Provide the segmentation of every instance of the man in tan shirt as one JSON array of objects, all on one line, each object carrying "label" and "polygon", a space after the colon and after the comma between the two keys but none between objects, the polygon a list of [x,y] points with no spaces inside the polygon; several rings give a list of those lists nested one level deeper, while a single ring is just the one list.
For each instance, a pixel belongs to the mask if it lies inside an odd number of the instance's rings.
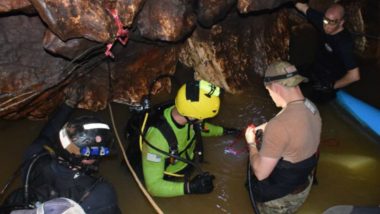
[{"label": "man in tan shirt", "polygon": [[[306,78],[299,75],[294,66],[287,62],[281,61],[277,61],[269,65],[266,71],[264,80],[265,86],[277,107],[283,108],[277,115],[268,122],[256,128],[252,127],[247,128],[245,133],[250,152],[250,162],[253,173],[252,186],[250,190],[258,203],[258,207],[261,213],[293,213],[303,204],[310,190],[313,177],[311,174],[316,165],[317,161],[316,153],[320,142],[321,124],[321,119],[317,108],[312,102],[304,97],[298,85]],[[256,136],[257,130],[263,130],[263,135],[262,142],[256,142]]]}]

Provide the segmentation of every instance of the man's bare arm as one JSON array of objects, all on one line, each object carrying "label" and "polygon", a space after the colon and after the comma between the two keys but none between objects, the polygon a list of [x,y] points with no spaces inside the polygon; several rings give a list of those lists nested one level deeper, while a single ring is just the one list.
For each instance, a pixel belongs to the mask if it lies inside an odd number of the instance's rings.
[{"label": "man's bare arm", "polygon": [[358,67],[355,68],[350,70],[340,79],[335,82],[333,87],[336,89],[342,88],[350,84],[359,80],[360,80],[360,72]]},{"label": "man's bare arm", "polygon": [[308,4],[304,3],[301,3],[299,2],[295,4],[296,9],[300,11],[301,12],[306,15],[306,13],[309,7]]},{"label": "man's bare arm", "polygon": [[250,152],[250,161],[252,169],[255,175],[258,180],[262,180],[268,177],[271,173],[275,167],[279,159],[270,158],[268,157],[264,157],[260,155],[256,147],[254,146],[249,146]]}]

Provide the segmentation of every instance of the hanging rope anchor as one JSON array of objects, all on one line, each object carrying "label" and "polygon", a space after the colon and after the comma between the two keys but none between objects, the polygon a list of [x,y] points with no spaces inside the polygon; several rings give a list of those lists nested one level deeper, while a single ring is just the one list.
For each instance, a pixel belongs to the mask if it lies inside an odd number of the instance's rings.
[{"label": "hanging rope anchor", "polygon": [[118,10],[116,9],[111,9],[107,8],[107,10],[112,16],[114,18],[115,24],[116,25],[118,29],[114,40],[113,42],[107,44],[106,47],[105,55],[108,57],[114,58],[114,56],[111,50],[116,40],[118,40],[122,45],[126,45],[126,44],[128,41],[128,31],[126,28],[125,30],[118,14]]}]

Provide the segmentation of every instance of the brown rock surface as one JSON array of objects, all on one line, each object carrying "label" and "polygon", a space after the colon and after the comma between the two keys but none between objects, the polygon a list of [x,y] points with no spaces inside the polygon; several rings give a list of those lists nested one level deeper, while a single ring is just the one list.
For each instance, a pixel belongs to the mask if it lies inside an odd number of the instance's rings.
[{"label": "brown rock surface", "polygon": [[141,35],[152,40],[173,41],[177,41],[184,38],[184,36],[189,35],[195,27],[196,17],[194,10],[192,6],[192,2],[187,0],[168,0],[152,1],[152,0],[146,2],[143,9],[138,17],[137,24],[138,29]]},{"label": "brown rock surface", "polygon": [[[289,33],[292,26],[298,25],[303,26],[307,22],[288,5],[281,7],[287,0],[229,0],[225,1],[207,0],[102,0],[98,1],[62,0],[45,0],[15,1],[5,0],[0,3],[0,46],[0,117],[10,119],[26,117],[33,118],[43,118],[64,100],[63,89],[80,85],[84,86],[84,99],[78,107],[96,111],[104,108],[112,101],[135,106],[148,91],[148,85],[161,74],[173,74],[181,68],[177,64],[183,64],[187,67],[186,72],[195,71],[195,78],[208,80],[222,87],[231,93],[238,93],[243,89],[250,74],[262,74],[269,62],[279,58],[289,59]],[[343,0],[349,14],[348,28],[363,34],[369,29],[373,31],[377,25],[363,10],[363,6],[369,11],[372,0]],[[362,52],[371,49],[371,53],[378,53],[374,47],[380,47],[372,40],[373,46],[368,48],[365,37],[357,37],[357,46]],[[333,0],[321,1],[314,0],[309,3],[321,10]],[[157,84],[155,90],[170,89],[170,81],[164,80]],[[107,44],[115,44],[111,51],[116,58],[110,59],[104,55]],[[130,39],[123,47],[117,39],[123,31],[128,32],[122,39]],[[370,23],[372,27],[367,28],[366,23]]]},{"label": "brown rock surface", "polygon": [[4,0],[0,1],[0,14],[14,11],[29,11],[33,8],[30,1],[28,0]]}]

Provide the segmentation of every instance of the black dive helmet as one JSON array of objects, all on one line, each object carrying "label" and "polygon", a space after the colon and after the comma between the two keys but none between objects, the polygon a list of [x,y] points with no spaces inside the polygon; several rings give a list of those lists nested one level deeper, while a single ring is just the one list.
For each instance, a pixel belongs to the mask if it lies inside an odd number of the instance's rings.
[{"label": "black dive helmet", "polygon": [[59,154],[61,156],[72,164],[77,165],[81,165],[81,161],[84,159],[98,159],[104,156],[108,156],[110,153],[109,145],[110,145],[114,138],[109,126],[95,117],[83,116],[74,119],[67,122],[59,132],[59,136],[61,145]]}]

